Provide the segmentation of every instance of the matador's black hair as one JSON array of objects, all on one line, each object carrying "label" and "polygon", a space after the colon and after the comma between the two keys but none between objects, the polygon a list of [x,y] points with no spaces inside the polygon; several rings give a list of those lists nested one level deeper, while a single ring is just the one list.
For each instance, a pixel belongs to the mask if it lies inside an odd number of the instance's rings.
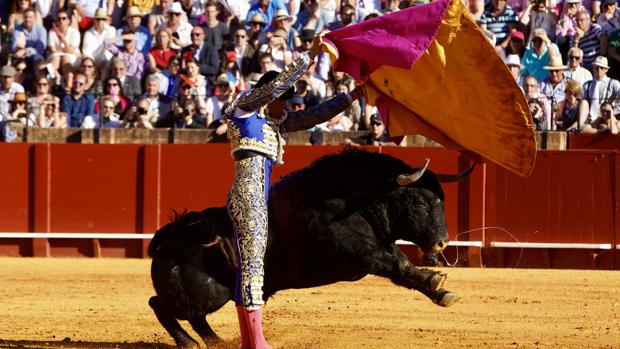
[{"label": "matador's black hair", "polygon": [[[276,70],[272,70],[267,72],[256,82],[255,88],[257,88],[267,84],[272,81],[278,76],[279,72],[275,71]],[[295,90],[294,86],[291,86],[288,90],[279,97],[277,98],[280,100],[288,100],[292,98],[294,96]]]}]

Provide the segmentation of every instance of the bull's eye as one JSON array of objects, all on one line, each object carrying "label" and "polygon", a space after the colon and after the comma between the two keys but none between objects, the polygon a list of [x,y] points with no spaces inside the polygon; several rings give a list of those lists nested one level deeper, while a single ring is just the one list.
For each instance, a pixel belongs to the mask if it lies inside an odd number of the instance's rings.
[{"label": "bull's eye", "polygon": [[416,200],[415,205],[417,206],[415,207],[422,208],[426,208],[426,203],[422,200]]}]

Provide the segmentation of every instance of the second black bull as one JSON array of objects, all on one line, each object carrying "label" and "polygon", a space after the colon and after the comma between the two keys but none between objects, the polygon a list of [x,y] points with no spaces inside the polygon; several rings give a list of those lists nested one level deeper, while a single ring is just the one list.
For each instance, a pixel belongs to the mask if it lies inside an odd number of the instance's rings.
[{"label": "second black bull", "polygon": [[[354,281],[371,274],[388,278],[397,285],[417,290],[440,306],[450,306],[458,300],[457,295],[442,288],[447,275],[432,270],[414,267],[394,242],[400,239],[412,242],[432,257],[448,245],[448,236],[444,216],[444,195],[440,183],[459,180],[470,173],[471,169],[462,174],[452,175],[435,174],[425,168],[413,169],[400,160],[387,155],[356,150],[347,150],[339,154],[325,156],[314,163],[283,178],[272,187],[269,202],[269,232],[265,266],[264,299],[283,289],[314,287],[342,281]],[[180,347],[194,347],[199,344],[182,329],[177,320],[187,320],[205,343],[218,339],[206,320],[206,315],[217,310],[234,297],[236,266],[231,224],[224,206],[184,214],[157,231],[149,247],[152,263],[152,279],[156,294],[149,302],[159,320]]]}]

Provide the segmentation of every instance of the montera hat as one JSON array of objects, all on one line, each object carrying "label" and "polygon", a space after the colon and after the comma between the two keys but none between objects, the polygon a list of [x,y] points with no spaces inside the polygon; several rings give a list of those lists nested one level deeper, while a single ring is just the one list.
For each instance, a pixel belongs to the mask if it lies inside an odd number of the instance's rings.
[{"label": "montera hat", "polygon": [[548,65],[543,67],[544,70],[563,70],[567,69],[567,66],[564,66],[560,55],[550,55]]}]

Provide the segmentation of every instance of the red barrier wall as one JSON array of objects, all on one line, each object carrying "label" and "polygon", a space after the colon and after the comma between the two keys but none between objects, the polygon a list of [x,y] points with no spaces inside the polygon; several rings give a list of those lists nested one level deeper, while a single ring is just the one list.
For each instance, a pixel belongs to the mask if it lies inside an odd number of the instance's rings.
[{"label": "red barrier wall", "polygon": [[[211,206],[224,205],[232,177],[232,163],[228,144],[175,145],[4,144],[0,144],[0,153],[5,165],[0,177],[3,186],[0,198],[0,232],[68,232],[151,233],[169,221],[172,211],[197,210]],[[532,177],[521,178],[491,164],[479,166],[466,181],[443,185],[446,196],[446,219],[452,240],[479,240],[487,244],[492,241],[609,243],[615,246],[620,243],[620,234],[617,222],[619,215],[620,169],[616,151],[575,150],[571,151],[540,151]],[[94,255],[144,257],[148,242],[139,240],[0,239],[0,254],[16,256],[90,256]],[[523,259],[521,266],[582,267],[614,268],[620,264],[615,251],[582,251],[586,257],[548,251],[535,251],[543,256],[526,256],[533,251],[503,251],[500,257],[489,256],[477,248],[460,248],[459,261],[465,264],[479,265],[482,259],[490,266],[513,266],[517,258]],[[458,153],[442,148],[405,148],[387,147],[371,149],[398,157],[414,167],[420,166],[426,157],[431,158],[430,168],[436,172],[453,173],[465,170],[470,162]],[[275,168],[273,180],[306,165],[323,155],[340,151],[341,147],[286,146],[286,164]],[[493,227],[501,227],[510,232],[511,236]]]}]

